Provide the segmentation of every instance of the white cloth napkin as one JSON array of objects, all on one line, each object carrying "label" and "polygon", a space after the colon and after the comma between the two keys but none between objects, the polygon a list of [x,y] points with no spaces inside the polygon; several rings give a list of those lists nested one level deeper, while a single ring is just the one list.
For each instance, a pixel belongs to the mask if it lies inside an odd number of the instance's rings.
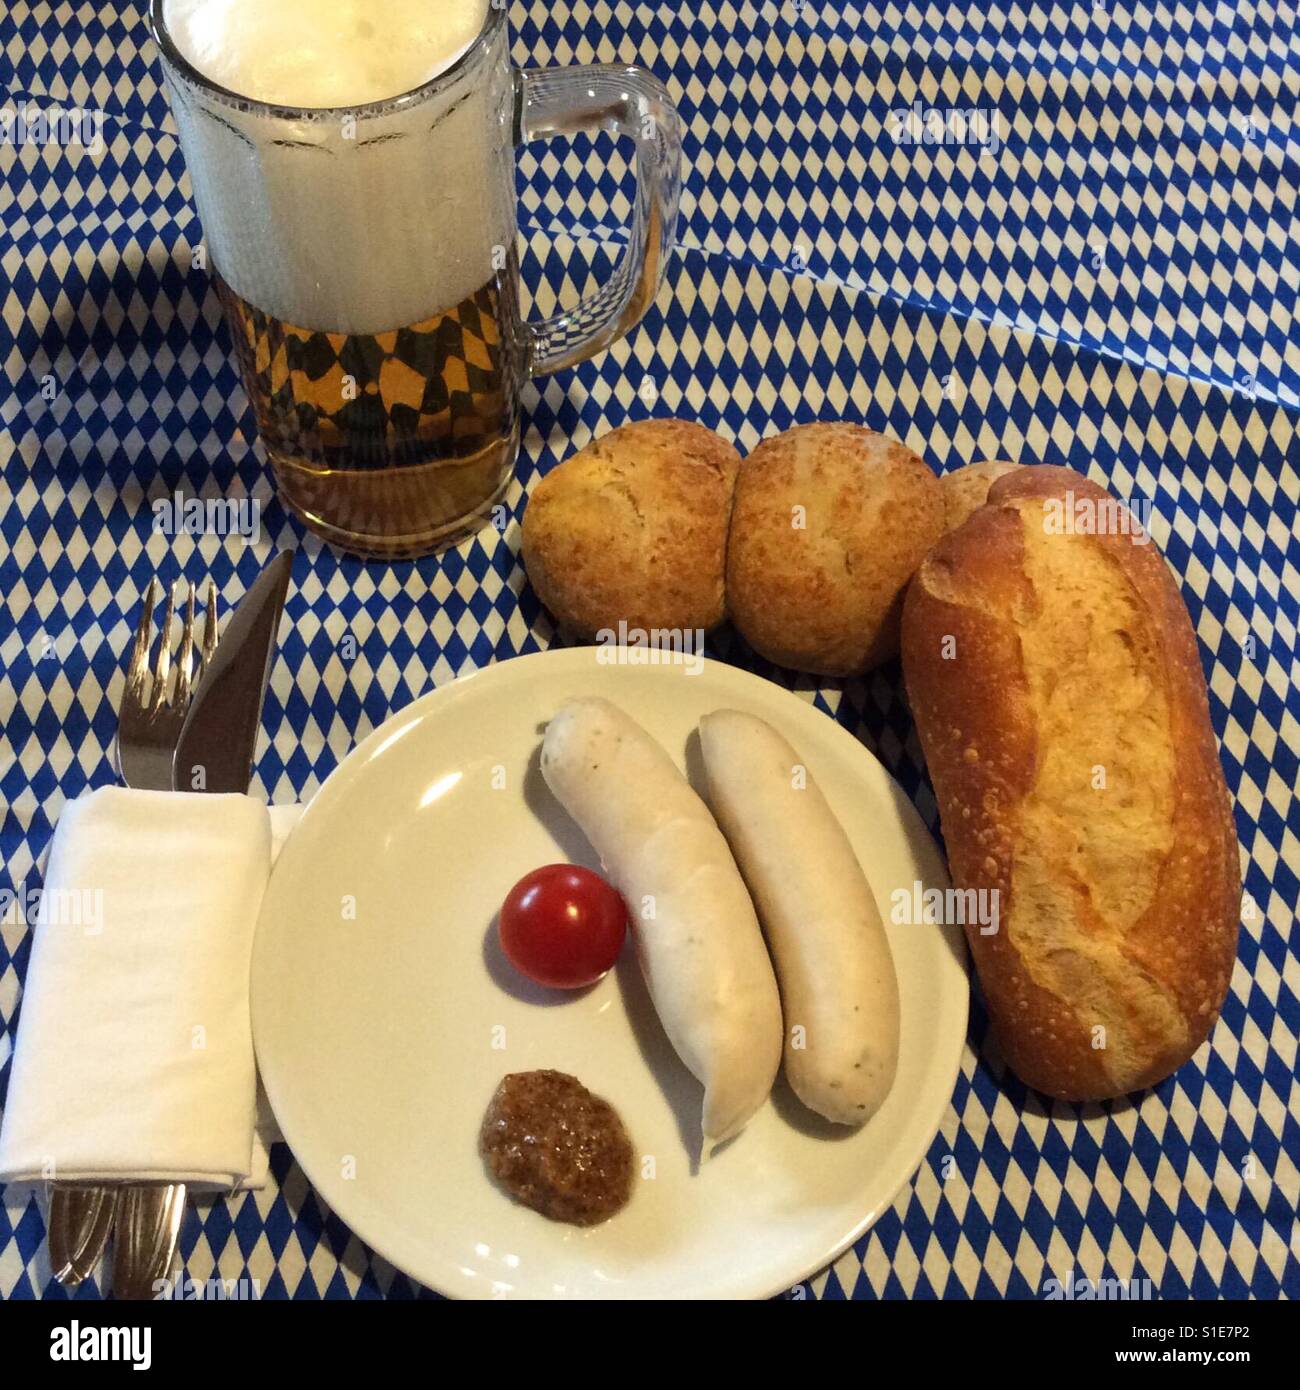
[{"label": "white cloth napkin", "polygon": [[54,838],[35,929],[0,1140],[0,1181],[182,1181],[201,1189],[227,1189],[264,1183],[273,1122],[255,1127],[257,1087],[249,1018],[249,964],[254,928],[274,853],[301,811],[298,806],[270,809],[246,796],[141,791],[112,787],[96,791],[66,806]]}]

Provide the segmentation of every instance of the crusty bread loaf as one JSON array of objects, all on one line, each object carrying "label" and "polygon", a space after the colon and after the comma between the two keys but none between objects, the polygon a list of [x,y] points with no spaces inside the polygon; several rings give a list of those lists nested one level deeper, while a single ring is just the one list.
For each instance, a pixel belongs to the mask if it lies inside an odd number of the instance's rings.
[{"label": "crusty bread loaf", "polygon": [[953,531],[986,501],[990,487],[998,478],[1016,470],[1020,465],[1004,461],[983,461],[963,466],[939,477],[944,502],[946,531]]},{"label": "crusty bread loaf", "polygon": [[1156,1083],[1185,1062],[1208,1035],[1226,996],[1237,943],[1241,882],[1233,818],[1212,729],[1194,632],[1173,577],[1145,534],[1085,534],[1088,520],[1117,505],[1104,490],[1068,469],[1033,466],[995,481],[985,505],[927,555],[907,596],[901,643],[907,688],[939,806],[955,886],[999,893],[1000,925],[995,935],[966,928],[1000,1049],[1023,1080],[1047,1094],[1077,1100],[1112,1097]]},{"label": "crusty bread loaf", "polygon": [[780,665],[832,676],[857,675],[897,654],[902,593],[920,561],[943,529],[943,503],[938,481],[925,463],[896,441],[851,423],[827,423],[795,427],[762,442],[742,463],[737,480],[727,557],[727,596],[732,620],[756,651]]},{"label": "crusty bread loaf", "polygon": [[617,633],[620,622],[638,629],[710,630],[725,617],[724,564],[733,488],[740,457],[734,448],[714,432],[693,422],[658,418],[626,425],[597,439],[544,476],[532,490],[522,522],[522,554],[528,578],[542,601],[563,627],[590,641],[603,629]]}]

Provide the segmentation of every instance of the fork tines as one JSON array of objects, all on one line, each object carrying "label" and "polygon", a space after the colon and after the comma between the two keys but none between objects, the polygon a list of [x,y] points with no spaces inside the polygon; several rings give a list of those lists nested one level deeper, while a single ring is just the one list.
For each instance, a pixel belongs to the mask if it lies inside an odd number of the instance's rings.
[{"label": "fork tines", "polygon": [[[147,707],[149,713],[154,714],[165,705],[187,705],[196,671],[194,657],[195,585],[189,584],[175,683],[168,682],[171,671],[171,633],[178,580],[168,588],[158,650],[152,670],[152,688],[146,703],[145,684],[148,675],[153,613],[156,601],[157,581],[151,578],[147,589],[127,671],[127,691],[137,704]],[[200,664],[205,665],[211,661],[217,646],[217,609],[215,583],[208,579]]]}]

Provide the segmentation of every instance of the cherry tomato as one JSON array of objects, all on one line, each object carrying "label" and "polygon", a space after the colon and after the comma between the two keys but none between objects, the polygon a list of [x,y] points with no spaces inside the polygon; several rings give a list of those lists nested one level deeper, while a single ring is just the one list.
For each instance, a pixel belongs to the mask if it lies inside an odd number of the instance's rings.
[{"label": "cherry tomato", "polygon": [[527,977],[549,987],[577,989],[595,982],[613,966],[621,950],[628,923],[628,911],[620,894],[595,872],[570,864],[554,864],[529,872],[510,890],[500,911],[498,928],[501,947],[512,964]]}]

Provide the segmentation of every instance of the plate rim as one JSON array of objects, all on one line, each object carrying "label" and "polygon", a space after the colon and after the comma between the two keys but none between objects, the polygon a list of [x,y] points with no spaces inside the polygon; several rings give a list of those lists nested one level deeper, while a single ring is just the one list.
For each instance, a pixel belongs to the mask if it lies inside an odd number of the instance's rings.
[{"label": "plate rim", "polygon": [[[830,1251],[796,1275],[773,1286],[756,1284],[716,1295],[719,1300],[771,1299],[829,1269],[868,1232],[919,1172],[954,1096],[968,1035],[970,1002],[970,960],[962,927],[944,923],[939,928],[951,947],[955,965],[967,980],[967,989],[961,993],[961,1027],[953,1029],[951,1053],[935,1076],[949,1078],[943,1085],[936,1084],[935,1093],[944,1097],[933,1113],[924,1117],[931,1136],[918,1161],[847,1231],[836,1237]],[[350,748],[307,803],[284,848],[289,849],[299,826],[315,811],[331,782],[343,783],[342,774],[356,768],[427,715],[430,706],[450,703],[482,676],[538,664],[588,665],[593,659],[592,647],[551,647],[510,657],[459,674],[450,681],[425,692],[395,711]],[[428,1288],[444,1297],[458,1299],[465,1296],[429,1283],[356,1228],[315,1177],[288,1137],[276,1108],[274,1088],[263,1072],[256,1000],[257,959],[267,935],[262,923],[271,915],[260,908],[252,946],[250,966],[250,1021],[259,1076],[283,1139],[308,1182],[356,1238],[418,1286]],[[833,729],[832,742],[842,741],[874,761],[927,840],[947,882],[947,861],[911,798],[870,747],[826,712],[791,688],[715,657],[709,657],[706,664],[725,668],[731,679],[791,698],[818,715]],[[628,1298],[651,1298],[646,1294],[628,1294]],[[269,897],[269,882],[262,909]]]}]

